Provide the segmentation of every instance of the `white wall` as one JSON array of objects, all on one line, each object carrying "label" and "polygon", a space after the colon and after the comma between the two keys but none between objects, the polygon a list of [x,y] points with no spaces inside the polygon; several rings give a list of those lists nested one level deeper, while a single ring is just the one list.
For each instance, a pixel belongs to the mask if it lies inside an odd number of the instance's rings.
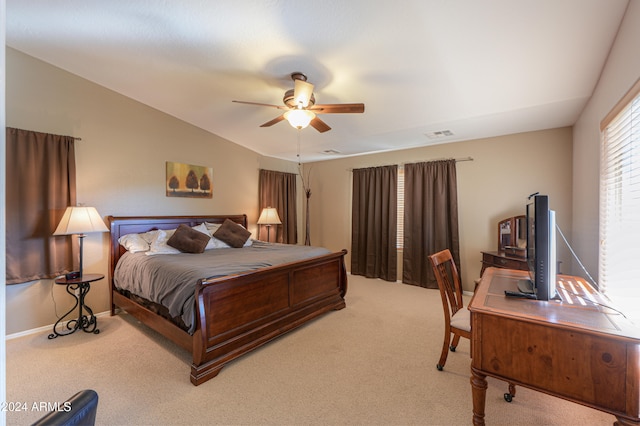
[{"label": "white wall", "polygon": [[[573,217],[572,244],[577,254],[591,275],[597,279],[598,267],[599,231],[599,190],[600,122],[640,77],[640,0],[631,0],[620,29],[593,95],[575,125],[573,135]],[[574,265],[574,272],[581,275],[578,267]]]},{"label": "white wall", "polygon": [[[250,229],[255,234],[258,215],[258,177],[260,168],[296,173],[298,164],[265,157],[229,141],[190,125],[180,120],[12,49],[7,47],[6,71],[7,75],[7,126],[49,133],[75,136],[83,139],[76,144],[77,184],[77,202],[96,207],[100,215],[182,215],[247,213]],[[6,287],[7,330],[10,334],[52,324],[70,308],[71,299],[62,286],[53,285],[51,279]],[[167,198],[165,194],[166,161],[213,167],[213,198],[208,200],[189,198]],[[108,234],[89,234],[84,241],[84,268],[85,272],[108,274]],[[96,312],[108,311],[109,287],[107,279],[94,283],[87,297],[87,304]]]}]

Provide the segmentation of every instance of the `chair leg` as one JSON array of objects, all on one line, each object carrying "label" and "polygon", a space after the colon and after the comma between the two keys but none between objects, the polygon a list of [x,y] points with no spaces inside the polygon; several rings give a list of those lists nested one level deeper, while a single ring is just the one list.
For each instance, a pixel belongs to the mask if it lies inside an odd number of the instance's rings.
[{"label": "chair leg", "polygon": [[441,355],[439,361],[437,365],[437,370],[442,371],[446,362],[449,349],[449,339],[451,334],[448,329],[445,334],[442,351],[441,350]]},{"label": "chair leg", "polygon": [[449,348],[454,353],[458,345],[460,339],[460,335],[456,334],[455,333],[451,344]]},{"label": "chair leg", "polygon": [[516,393],[516,389],[514,384],[509,382],[508,386],[509,388],[509,392],[504,394],[504,397],[505,401],[510,402],[512,402],[513,398],[514,398]]}]

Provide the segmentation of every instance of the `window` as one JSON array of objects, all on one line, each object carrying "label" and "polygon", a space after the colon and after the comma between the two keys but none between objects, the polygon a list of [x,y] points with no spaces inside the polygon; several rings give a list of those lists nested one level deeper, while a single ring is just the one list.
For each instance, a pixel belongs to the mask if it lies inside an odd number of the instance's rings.
[{"label": "window", "polygon": [[640,325],[640,313],[637,308],[640,298],[640,285],[637,280],[640,273],[640,245],[638,241],[640,237],[640,79],[604,119],[601,124],[602,137],[601,148],[600,183],[600,242],[599,265],[599,287],[601,292],[605,294],[628,316]]}]

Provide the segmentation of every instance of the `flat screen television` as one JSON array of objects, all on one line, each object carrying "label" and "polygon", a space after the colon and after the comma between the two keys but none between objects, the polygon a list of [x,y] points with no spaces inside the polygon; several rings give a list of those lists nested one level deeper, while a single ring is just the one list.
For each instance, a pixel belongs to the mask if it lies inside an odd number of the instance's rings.
[{"label": "flat screen television", "polygon": [[549,208],[548,195],[535,195],[530,197],[526,207],[527,239],[526,252],[530,279],[518,284],[520,291],[534,293],[537,300],[550,300],[556,296],[557,265],[556,252],[555,212]]}]

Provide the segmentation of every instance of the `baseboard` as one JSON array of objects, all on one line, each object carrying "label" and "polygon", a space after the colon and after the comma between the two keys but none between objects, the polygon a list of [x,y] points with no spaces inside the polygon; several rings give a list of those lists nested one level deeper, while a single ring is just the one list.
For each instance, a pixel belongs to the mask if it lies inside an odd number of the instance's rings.
[{"label": "baseboard", "polygon": [[[54,324],[49,325],[40,327],[12,334],[6,335],[5,340],[11,340],[17,338],[44,332],[52,332]],[[110,315],[110,311],[105,311],[94,315],[97,317],[107,316]],[[61,324],[67,324],[66,323]]]}]

